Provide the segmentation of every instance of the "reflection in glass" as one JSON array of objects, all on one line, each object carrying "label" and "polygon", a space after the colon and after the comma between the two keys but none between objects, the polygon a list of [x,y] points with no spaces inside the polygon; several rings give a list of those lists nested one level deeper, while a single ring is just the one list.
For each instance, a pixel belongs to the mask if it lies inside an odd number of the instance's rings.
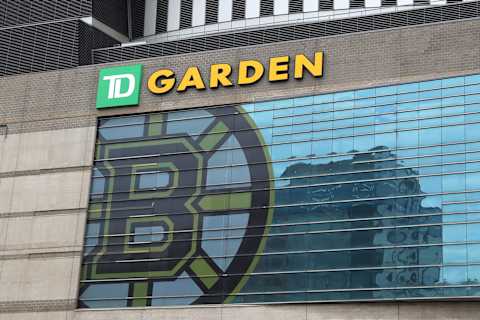
[{"label": "reflection in glass", "polygon": [[[480,266],[480,75],[469,76],[246,104],[100,119],[95,166],[93,170],[80,295],[80,307],[157,306],[189,304],[386,299],[404,299],[479,295]],[[105,286],[105,278],[115,286]]]}]

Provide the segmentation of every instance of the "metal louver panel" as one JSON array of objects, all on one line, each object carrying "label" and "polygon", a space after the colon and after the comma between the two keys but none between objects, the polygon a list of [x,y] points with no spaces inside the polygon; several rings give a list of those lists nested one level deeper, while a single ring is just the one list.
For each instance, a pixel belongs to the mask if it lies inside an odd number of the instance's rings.
[{"label": "metal louver panel", "polygon": [[99,1],[93,1],[92,10],[92,15],[98,20],[117,31],[124,35],[128,35],[128,19],[127,0],[103,0]]},{"label": "metal louver panel", "polygon": [[289,13],[299,13],[303,12],[303,0],[289,0]]},{"label": "metal louver panel", "polygon": [[143,37],[144,33],[145,10],[145,0],[132,0],[131,3],[132,9],[131,7],[132,13],[132,32],[133,38]]},{"label": "metal louver panel", "polygon": [[430,0],[414,0],[414,5],[428,5],[430,4]]},{"label": "metal louver panel", "polygon": [[0,30],[0,65],[0,76],[29,72],[51,70],[74,67],[78,66],[78,20],[71,20],[62,22],[45,24]]},{"label": "metal louver panel", "polygon": [[218,22],[218,14],[219,4],[219,0],[206,0],[206,24],[213,24]]},{"label": "metal louver panel", "polygon": [[397,5],[397,1],[395,0],[382,0],[381,4],[383,8],[384,7],[391,6],[395,6]]},{"label": "metal louver panel", "polygon": [[86,65],[91,64],[92,56],[92,49],[103,48],[108,47],[112,47],[119,44],[119,42],[98,30],[82,22],[79,22],[79,28],[78,32],[79,42],[81,44],[78,49],[78,57],[79,65]]},{"label": "metal louver panel", "polygon": [[[474,1],[448,5],[423,8],[419,9],[368,16],[362,16],[348,19],[291,25],[260,30],[250,30],[227,34],[215,35],[204,37],[144,45],[149,48],[149,57],[178,54],[178,53],[206,51],[245,46],[248,45],[320,37],[365,31],[379,30],[398,27],[420,25],[432,22],[439,22],[480,17],[480,1]],[[93,63],[104,63],[116,61],[120,61],[119,57],[124,47],[98,49],[93,51]]]},{"label": "metal louver panel", "polygon": [[274,15],[274,0],[260,0],[260,16],[269,16]]},{"label": "metal louver panel", "polygon": [[232,20],[241,20],[245,19],[246,4],[246,0],[233,0],[232,7]]},{"label": "metal louver panel", "polygon": [[365,7],[365,0],[350,0],[350,8],[361,8]]},{"label": "metal louver panel", "polygon": [[79,17],[90,16],[92,11],[92,0],[9,0],[0,0],[0,27],[12,26],[47,21]]},{"label": "metal louver panel", "polygon": [[162,33],[167,31],[168,11],[168,0],[157,0],[157,8],[156,29],[156,33]]},{"label": "metal louver panel", "polygon": [[192,27],[192,18],[193,4],[193,0],[181,0],[180,15],[180,29],[183,29]]},{"label": "metal louver panel", "polygon": [[334,6],[333,0],[319,0],[319,9],[320,11],[325,10],[332,10]]}]

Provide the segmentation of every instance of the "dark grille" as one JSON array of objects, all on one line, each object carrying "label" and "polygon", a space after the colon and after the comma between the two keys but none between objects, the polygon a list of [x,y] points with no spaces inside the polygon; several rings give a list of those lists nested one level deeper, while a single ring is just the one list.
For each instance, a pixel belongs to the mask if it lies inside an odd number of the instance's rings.
[{"label": "dark grille", "polygon": [[144,32],[144,28],[145,6],[145,0],[132,0],[132,34],[133,38],[143,37]]},{"label": "dark grille", "polygon": [[78,20],[71,20],[63,22],[43,24],[39,25],[0,30],[0,76],[29,72],[69,68],[78,66]]},{"label": "dark grille", "polygon": [[[333,35],[398,27],[419,25],[429,23],[433,20],[436,22],[456,20],[468,18],[479,17],[479,1],[454,4],[437,7],[432,7],[400,12],[395,12],[371,16],[365,16],[347,19],[280,27],[251,31],[244,31],[232,34],[216,35],[205,37],[145,45],[141,48],[149,47],[141,52],[149,52],[148,56],[142,55],[128,56],[132,59],[179,54],[179,53],[203,51],[237,47],[254,44],[267,43]],[[123,60],[124,51],[128,48],[119,47],[94,50],[93,55],[94,63],[104,63]],[[184,44],[193,42],[205,44],[201,46],[189,46]]]},{"label": "dark grille", "polygon": [[125,35],[128,35],[128,19],[127,0],[103,0],[99,1],[97,0],[93,2],[93,16],[98,20],[104,23],[115,30]]},{"label": "dark grille", "polygon": [[365,1],[363,0],[350,0],[350,8],[361,8],[365,7]]},{"label": "dark grille", "polygon": [[79,42],[81,45],[79,49],[78,57],[79,65],[87,65],[91,63],[92,57],[92,49],[103,48],[108,47],[112,47],[119,44],[119,42],[111,38],[103,33],[92,27],[82,22],[79,22]]},{"label": "dark grille", "polygon": [[274,15],[274,0],[260,0],[260,16],[269,16]]},{"label": "dark grille", "polygon": [[92,0],[0,0],[0,27],[10,26],[47,21],[76,17],[91,16],[91,4]]},{"label": "dark grille", "polygon": [[430,4],[430,0],[414,0],[414,5],[428,5]]},{"label": "dark grille", "polygon": [[319,0],[319,10],[332,10],[333,8],[333,0]]},{"label": "dark grille", "polygon": [[299,13],[303,12],[303,0],[289,0],[289,13]]},{"label": "dark grille", "polygon": [[157,4],[157,8],[156,29],[156,33],[162,33],[167,31],[167,27],[168,7],[168,0],[158,0]]},{"label": "dark grille", "polygon": [[206,24],[213,24],[218,22],[218,7],[219,5],[218,1],[220,0],[206,0]]},{"label": "dark grille", "polygon": [[383,8],[383,6],[395,6],[397,5],[397,1],[395,0],[382,0],[381,4]]},{"label": "dark grille", "polygon": [[193,4],[193,0],[181,0],[180,15],[180,29],[190,28],[192,25],[192,16]]},{"label": "dark grille", "polygon": [[233,0],[232,11],[232,20],[240,20],[245,19],[245,15],[246,5],[245,0]]}]

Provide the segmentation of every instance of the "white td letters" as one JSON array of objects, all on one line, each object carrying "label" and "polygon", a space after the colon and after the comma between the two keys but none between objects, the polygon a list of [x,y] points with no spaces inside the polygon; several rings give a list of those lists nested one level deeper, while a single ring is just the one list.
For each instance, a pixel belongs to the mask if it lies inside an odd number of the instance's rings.
[{"label": "white td letters", "polygon": [[[135,89],[135,79],[134,75],[130,74],[123,74],[119,75],[104,76],[102,80],[109,81],[108,98],[109,99],[126,98],[132,95]],[[122,83],[123,78],[124,79],[128,80],[128,88],[126,92],[121,93]]]}]

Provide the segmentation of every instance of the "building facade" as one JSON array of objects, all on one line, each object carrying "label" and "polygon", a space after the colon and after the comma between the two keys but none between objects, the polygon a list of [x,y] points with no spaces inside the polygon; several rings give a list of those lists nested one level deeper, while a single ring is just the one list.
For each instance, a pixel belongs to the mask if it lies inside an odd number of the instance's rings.
[{"label": "building facade", "polygon": [[[41,18],[33,1],[28,8],[10,0],[1,4],[5,54],[0,60],[3,71],[0,84],[0,319],[234,319],[274,317],[284,319],[475,319],[480,309],[477,298],[480,291],[480,7],[479,1],[262,1],[80,1],[80,11],[54,0],[58,16]],[[48,39],[27,31],[50,28]],[[60,42],[70,37],[72,48]],[[37,41],[46,41],[52,45],[46,48]],[[64,57],[76,62],[62,64]],[[68,37],[66,24],[73,24]]]}]

